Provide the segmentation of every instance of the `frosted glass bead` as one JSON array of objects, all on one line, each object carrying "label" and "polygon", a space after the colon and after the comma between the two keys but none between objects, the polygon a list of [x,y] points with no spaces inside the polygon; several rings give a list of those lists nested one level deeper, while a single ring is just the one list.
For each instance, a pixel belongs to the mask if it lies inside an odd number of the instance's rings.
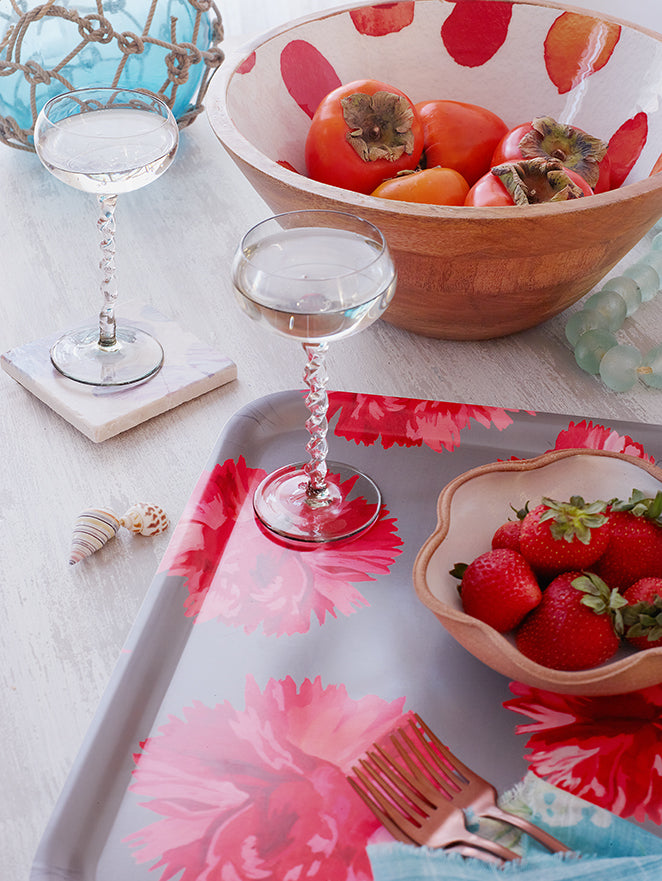
[{"label": "frosted glass bead", "polygon": [[655,388],[662,388],[662,345],[658,345],[645,354],[642,364],[643,367],[652,369],[652,373],[640,373],[640,378],[647,386]]},{"label": "frosted glass bead", "polygon": [[642,301],[645,302],[650,301],[658,293],[660,286],[660,277],[654,268],[649,264],[642,262],[638,262],[624,270],[623,276],[632,278],[640,288]]},{"label": "frosted glass bead", "polygon": [[607,319],[604,314],[596,309],[583,309],[573,314],[568,320],[565,330],[567,340],[574,347],[578,341],[580,336],[588,330],[599,329],[611,330],[616,328],[611,328]]},{"label": "frosted glass bead", "polygon": [[659,277],[662,279],[662,250],[652,250],[637,262],[649,265],[657,272]]},{"label": "frosted glass bead", "polygon": [[637,369],[642,365],[642,355],[636,347],[629,345],[617,345],[608,350],[604,355],[599,366],[599,373],[604,383],[611,389],[618,392],[629,391],[637,382],[638,374]]},{"label": "frosted glass bead", "polygon": [[631,278],[624,276],[616,276],[608,281],[603,285],[602,290],[612,290],[617,292],[625,301],[627,310],[627,316],[632,315],[640,305],[642,301],[641,291],[637,283]]},{"label": "frosted glass bead", "polygon": [[[662,250],[662,232],[658,232],[653,239],[650,247],[654,250]],[[658,229],[660,225],[656,225],[653,229]]]},{"label": "frosted glass bead", "polygon": [[597,310],[607,320],[607,329],[613,332],[619,329],[623,324],[627,315],[627,306],[622,296],[613,290],[601,290],[590,296],[586,301],[584,305],[584,311],[588,312],[592,310]]},{"label": "frosted glass bead", "polygon": [[574,349],[575,358],[578,366],[587,372],[594,374],[599,373],[600,362],[607,351],[618,344],[616,337],[607,330],[596,329],[588,331],[581,335]]}]

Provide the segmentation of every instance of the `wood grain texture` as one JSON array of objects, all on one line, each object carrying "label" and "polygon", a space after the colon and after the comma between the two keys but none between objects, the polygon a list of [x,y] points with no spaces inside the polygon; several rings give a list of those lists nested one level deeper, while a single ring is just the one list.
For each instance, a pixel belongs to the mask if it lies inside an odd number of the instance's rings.
[{"label": "wood grain texture", "polygon": [[[121,298],[138,295],[237,362],[238,380],[97,446],[0,372],[0,530],[2,629],[0,638],[0,864],[6,881],[27,881],[35,849],[169,539],[169,533],[142,541],[122,534],[101,552],[74,568],[67,564],[71,528],[78,512],[91,504],[117,508],[138,499],[157,502],[176,523],[225,423],[243,405],[263,395],[302,385],[303,353],[250,322],[235,304],[229,273],[232,252],[244,231],[270,211],[220,146],[204,115],[184,132],[176,162],[158,182],[119,199],[117,213],[117,259]],[[488,341],[446,341],[420,336],[381,321],[354,337],[330,347],[331,388],[375,394],[426,398],[583,415],[605,424],[621,418],[662,424],[662,394],[639,387],[619,396],[577,368],[563,333],[568,311],[534,329]],[[96,207],[92,198],[56,182],[31,154],[0,147],[0,351],[75,324],[95,306],[98,297]],[[628,322],[627,339],[644,350],[662,341],[662,303],[653,301]],[[255,27],[258,0],[227,0],[224,6],[247,33]],[[311,4],[270,0],[269,17],[281,7],[284,17],[311,11]]]}]

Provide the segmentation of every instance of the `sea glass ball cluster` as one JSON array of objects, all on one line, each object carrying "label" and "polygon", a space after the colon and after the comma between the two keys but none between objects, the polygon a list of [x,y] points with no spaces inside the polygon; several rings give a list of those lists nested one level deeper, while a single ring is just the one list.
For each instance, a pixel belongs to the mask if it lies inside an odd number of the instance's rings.
[{"label": "sea glass ball cluster", "polygon": [[641,304],[652,300],[662,287],[662,232],[658,232],[651,244],[650,251],[619,275],[608,280],[601,289],[587,298],[582,309],[571,316],[566,325],[566,338],[573,347],[576,363],[586,372],[600,376],[607,387],[618,392],[629,391],[639,381],[652,388],[662,388],[662,345],[658,345],[643,354],[633,345],[620,342],[616,334],[627,318],[634,314]]}]

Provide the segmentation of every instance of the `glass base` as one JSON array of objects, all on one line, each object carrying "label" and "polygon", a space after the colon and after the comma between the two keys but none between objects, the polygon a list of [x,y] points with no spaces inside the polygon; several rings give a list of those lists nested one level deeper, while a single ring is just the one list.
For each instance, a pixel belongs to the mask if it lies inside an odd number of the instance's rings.
[{"label": "glass base", "polygon": [[157,373],[163,364],[164,354],[161,344],[152,336],[146,332],[134,327],[117,328],[115,344],[106,347],[99,344],[99,326],[80,329],[66,333],[51,347],[50,356],[54,367],[65,376],[77,382],[95,386],[123,386],[144,381]]},{"label": "glass base", "polygon": [[256,489],[253,502],[256,515],[268,530],[286,539],[296,542],[321,543],[341,540],[356,536],[370,527],[376,521],[381,505],[381,492],[370,478],[347,465],[332,462],[328,462],[327,493],[319,496],[309,495],[307,491],[309,480],[301,464],[285,466],[268,475]]}]

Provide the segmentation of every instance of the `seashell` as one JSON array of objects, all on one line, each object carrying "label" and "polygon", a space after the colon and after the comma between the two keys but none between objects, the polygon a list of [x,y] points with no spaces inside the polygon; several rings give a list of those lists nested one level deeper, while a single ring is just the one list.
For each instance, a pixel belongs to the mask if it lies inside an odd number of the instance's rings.
[{"label": "seashell", "polygon": [[120,524],[131,531],[144,536],[150,536],[158,534],[166,530],[169,525],[169,520],[165,512],[160,506],[146,503],[134,503],[129,509],[119,520]]},{"label": "seashell", "polygon": [[82,512],[78,517],[73,530],[69,564],[73,565],[96,552],[117,534],[120,526],[120,520],[114,513],[106,509],[90,508]]}]

